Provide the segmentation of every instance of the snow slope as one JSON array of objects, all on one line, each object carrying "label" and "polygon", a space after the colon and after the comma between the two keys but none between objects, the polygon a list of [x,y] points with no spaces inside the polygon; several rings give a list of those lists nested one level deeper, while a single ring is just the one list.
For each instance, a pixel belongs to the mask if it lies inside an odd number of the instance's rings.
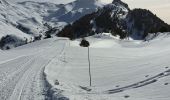
[{"label": "snow slope", "polygon": [[44,36],[46,31],[50,30],[48,26],[53,27],[54,27],[58,30],[59,30],[66,25],[73,22],[86,14],[90,13],[94,11],[99,7],[102,7],[103,5],[100,1],[96,0],[88,0],[90,1],[84,0],[79,0],[66,4],[56,4],[48,2],[37,2],[33,1],[13,2],[9,0],[1,0],[0,7],[0,33],[0,38],[7,35],[14,35],[24,40],[26,39],[30,41],[34,41],[34,37],[41,35]]},{"label": "snow slope", "polygon": [[3,100],[71,100],[169,100],[170,98],[169,92],[170,88],[170,79],[169,54],[170,48],[169,44],[170,40],[170,35],[162,34],[152,40],[144,42],[143,41],[127,40],[120,40],[115,37],[105,34],[100,36],[93,36],[86,39],[91,43],[90,50],[91,71],[92,77],[92,85],[90,88],[89,84],[87,50],[87,48],[83,48],[79,46],[79,40],[71,41],[67,39],[63,38],[55,38],[43,40],[32,43],[13,49],[6,51],[0,51],[0,99]]},{"label": "snow slope", "polygon": [[[94,11],[99,7],[102,7],[102,3],[100,1],[96,0],[88,0],[90,1],[84,0],[79,0],[66,4],[56,4],[48,2],[35,2],[33,1],[17,2],[18,3],[14,2],[14,3],[8,0],[6,1],[3,0],[1,1],[2,3],[0,7],[1,13],[0,19],[1,17],[1,21],[8,23],[12,23],[14,26],[18,24],[21,24],[27,28],[31,28],[29,29],[33,31],[32,33],[38,33],[39,31],[43,26],[43,24],[49,22],[47,23],[56,24],[54,25],[61,24],[58,22],[69,23],[76,20],[82,16],[86,14],[90,13]],[[38,31],[37,28],[40,28]],[[71,19],[68,19],[69,18]]]},{"label": "snow slope", "polygon": [[169,92],[170,90],[169,84],[170,86],[170,61],[169,63],[170,55],[169,57],[170,46],[169,45],[170,39],[169,35],[164,34],[148,42],[139,41],[131,40],[120,40],[111,38],[101,37],[99,38],[95,36],[87,38],[91,45],[90,48],[90,57],[91,67],[92,81],[92,85],[90,88],[89,83],[88,58],[87,54],[88,50],[87,48],[79,47],[79,41],[81,40],[69,41],[67,40],[65,47],[60,55],[58,55],[58,59],[53,59],[45,69],[45,73],[47,77],[48,82],[53,86],[52,90],[53,92],[52,97],[56,100],[63,98],[65,98],[64,100],[118,100],[169,100],[170,98]]},{"label": "snow slope", "polygon": [[0,51],[0,100],[47,100],[48,98],[48,85],[46,82],[44,74],[44,68],[48,65],[50,61],[56,57],[62,52],[62,48],[63,48],[66,41],[60,41],[60,39],[56,39],[45,40],[25,45],[8,51]]}]

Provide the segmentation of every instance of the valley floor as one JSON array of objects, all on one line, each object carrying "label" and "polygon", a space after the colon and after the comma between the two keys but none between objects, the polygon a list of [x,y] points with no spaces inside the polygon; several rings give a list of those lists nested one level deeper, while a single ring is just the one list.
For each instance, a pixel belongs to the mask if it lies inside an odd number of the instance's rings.
[{"label": "valley floor", "polygon": [[90,56],[91,66],[92,82],[92,86],[89,86],[89,76],[88,57],[87,55],[88,49],[79,46],[79,40],[71,41],[67,39],[60,38],[56,38],[45,40],[40,41],[26,45],[7,51],[0,51],[0,100],[69,100],[169,100],[170,98],[169,91],[170,93],[170,61],[169,63],[170,55],[170,47],[169,43],[170,41],[170,37],[162,35],[155,39],[148,42],[120,40],[106,37],[90,37],[86,39],[90,42]]}]

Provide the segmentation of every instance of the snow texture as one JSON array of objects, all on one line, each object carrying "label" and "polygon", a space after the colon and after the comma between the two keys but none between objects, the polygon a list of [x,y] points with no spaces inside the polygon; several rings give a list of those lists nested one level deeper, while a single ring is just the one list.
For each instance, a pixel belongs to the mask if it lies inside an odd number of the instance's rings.
[{"label": "snow texture", "polygon": [[54,91],[53,96],[56,100],[63,98],[73,100],[169,100],[170,97],[169,92],[170,88],[169,87],[170,79],[169,81],[170,73],[169,53],[170,47],[168,46],[169,42],[169,35],[165,34],[160,35],[156,38],[152,40],[147,41],[127,40],[123,40],[115,39],[118,37],[109,36],[109,34],[104,33],[105,35],[101,35],[100,38],[95,36],[90,37],[85,39],[90,41],[90,57],[91,65],[92,83],[92,87],[89,86],[88,55],[88,49],[79,46],[80,40],[71,41],[67,40],[65,46],[60,54],[57,59],[53,59],[50,63],[45,69],[45,73],[47,77],[48,82],[53,86],[52,90]]}]

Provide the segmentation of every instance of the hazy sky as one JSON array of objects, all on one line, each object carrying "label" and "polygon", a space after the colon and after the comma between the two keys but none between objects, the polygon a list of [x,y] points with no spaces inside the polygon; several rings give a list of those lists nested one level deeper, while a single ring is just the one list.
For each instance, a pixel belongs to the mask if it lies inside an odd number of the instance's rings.
[{"label": "hazy sky", "polygon": [[[169,24],[170,24],[170,0],[121,0],[127,3],[131,9],[136,8],[143,8],[151,10],[151,11],[162,19]],[[67,3],[75,0],[9,0],[12,1],[16,2],[19,1],[19,2],[26,1],[44,1],[48,2],[47,1],[55,3]],[[106,3],[110,3],[114,0],[100,0]]]}]

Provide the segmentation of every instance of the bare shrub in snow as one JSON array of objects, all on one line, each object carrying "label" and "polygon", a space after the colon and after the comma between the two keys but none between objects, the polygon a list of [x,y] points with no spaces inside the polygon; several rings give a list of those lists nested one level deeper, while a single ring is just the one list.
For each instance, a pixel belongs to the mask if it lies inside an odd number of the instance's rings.
[{"label": "bare shrub in snow", "polygon": [[86,40],[83,38],[80,44],[80,46],[85,47],[89,47],[90,43]]},{"label": "bare shrub in snow", "polygon": [[16,35],[7,35],[3,37],[2,37],[0,41],[0,48],[4,50],[5,50],[15,47],[23,45],[27,43],[27,40],[24,40],[20,38],[15,36]]}]

